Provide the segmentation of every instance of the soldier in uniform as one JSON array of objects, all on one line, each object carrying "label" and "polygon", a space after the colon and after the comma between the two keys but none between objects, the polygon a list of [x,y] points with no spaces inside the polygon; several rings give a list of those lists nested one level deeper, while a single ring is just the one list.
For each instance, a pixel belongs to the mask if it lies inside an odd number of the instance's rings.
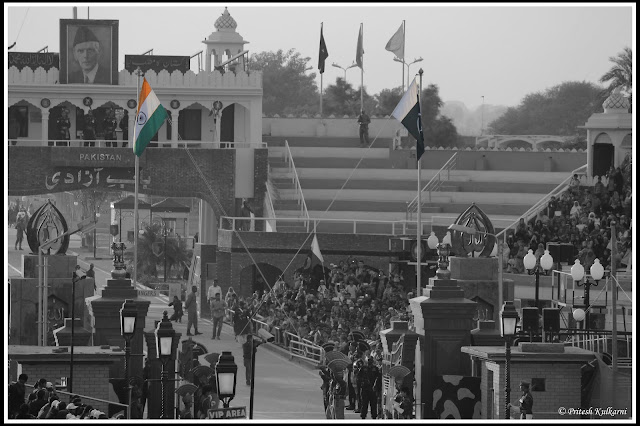
[{"label": "soldier in uniform", "polygon": [[347,374],[347,384],[349,404],[346,408],[348,410],[355,410],[356,396],[354,385],[352,378],[353,363],[355,362],[358,357],[357,354],[357,344],[355,341],[352,341],[349,347],[349,351],[347,355],[351,361],[348,367]]},{"label": "soldier in uniform", "polygon": [[[70,140],[70,131],[71,123],[69,117],[69,111],[66,107],[62,109],[62,114],[56,121],[57,130],[58,132],[57,139],[62,140]],[[58,142],[55,144],[59,146],[64,144],[64,142]],[[52,143],[49,144],[52,145]]]},{"label": "soldier in uniform", "polygon": [[327,418],[338,419],[344,419],[344,402],[347,396],[347,384],[342,377],[344,373],[340,372],[338,373],[332,373],[333,377],[330,383],[330,406],[327,412],[329,415],[329,410],[332,417]]},{"label": "soldier in uniform", "polygon": [[117,142],[116,129],[118,124],[116,119],[114,110],[110,108],[104,121],[103,128],[104,126],[104,139],[107,141],[106,144],[107,147],[117,147]]},{"label": "soldier in uniform", "polygon": [[378,413],[377,395],[381,387],[381,373],[377,366],[376,366],[372,357],[367,357],[367,363],[360,369],[359,376],[360,398],[361,403],[360,410],[360,418],[365,419],[367,415],[368,407],[371,406],[371,418],[376,420]]},{"label": "soldier in uniform", "polygon": [[[95,137],[96,121],[92,111],[90,110],[85,117],[83,135],[83,139],[86,141],[95,141]],[[84,147],[91,146],[95,146],[95,142],[84,142]]]},{"label": "soldier in uniform", "polygon": [[362,409],[361,389],[362,379],[361,373],[364,366],[363,354],[360,352],[358,352],[359,357],[353,362],[352,377],[352,383],[354,384],[355,392],[356,407],[354,411],[356,413],[360,413]]}]

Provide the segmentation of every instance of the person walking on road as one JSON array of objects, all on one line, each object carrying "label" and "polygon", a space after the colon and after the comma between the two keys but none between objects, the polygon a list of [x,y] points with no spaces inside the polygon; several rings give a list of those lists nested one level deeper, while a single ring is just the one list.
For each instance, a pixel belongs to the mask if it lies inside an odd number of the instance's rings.
[{"label": "person walking on road", "polygon": [[181,321],[181,319],[183,315],[183,309],[181,300],[179,299],[177,295],[174,295],[173,301],[168,304],[168,306],[173,306],[174,312],[170,318],[169,317],[170,321],[182,322]]},{"label": "person walking on road", "polygon": [[213,322],[213,310],[212,305],[216,294],[222,295],[222,290],[220,286],[219,285],[217,280],[214,280],[213,284],[208,288],[207,293],[207,302],[208,302],[211,309],[211,318]]},{"label": "person walking on road", "polygon": [[24,232],[26,232],[27,215],[23,207],[20,211],[16,217],[16,223],[15,228],[17,232],[16,235],[15,250],[22,250],[22,243],[24,235]]},{"label": "person walking on road", "polygon": [[203,334],[198,331],[197,303],[196,299],[197,295],[197,286],[192,286],[192,292],[187,296],[185,304],[185,308],[187,309],[188,316],[187,331],[186,336],[192,336],[191,331],[191,327],[194,326],[194,334],[197,335]]},{"label": "person walking on road", "polygon": [[225,302],[221,300],[221,293],[216,293],[212,302],[211,301],[211,306],[213,326],[213,331],[212,340],[216,339],[220,340],[220,336],[224,319],[225,312],[227,306]]}]

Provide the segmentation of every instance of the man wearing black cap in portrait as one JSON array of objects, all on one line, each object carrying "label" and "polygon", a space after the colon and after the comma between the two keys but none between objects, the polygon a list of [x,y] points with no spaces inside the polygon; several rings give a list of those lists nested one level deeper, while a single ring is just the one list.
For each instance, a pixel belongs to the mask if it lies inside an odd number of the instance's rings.
[{"label": "man wearing black cap in portrait", "polygon": [[72,51],[74,59],[78,63],[80,70],[75,72],[69,73],[68,83],[105,84],[110,84],[111,82],[109,70],[100,66],[99,61],[102,51],[102,47],[99,41],[93,32],[88,27],[82,26],[77,29],[74,39]]}]

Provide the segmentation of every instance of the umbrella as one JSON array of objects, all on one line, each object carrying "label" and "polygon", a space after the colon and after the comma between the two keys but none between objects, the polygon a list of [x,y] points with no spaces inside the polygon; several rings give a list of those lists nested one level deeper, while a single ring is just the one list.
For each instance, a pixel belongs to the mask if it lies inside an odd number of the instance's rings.
[{"label": "umbrella", "polygon": [[211,366],[213,369],[219,358],[220,355],[221,354],[213,352],[215,353],[210,353],[204,356],[204,358]]},{"label": "umbrella", "polygon": [[388,372],[388,375],[394,378],[396,382],[399,382],[403,380],[403,378],[411,372],[407,367],[401,365],[398,365],[391,367]]},{"label": "umbrella", "polygon": [[330,351],[325,354],[325,359],[327,363],[328,363],[334,360],[339,359],[346,360],[344,361],[350,362],[350,361],[349,357],[341,352],[337,351]]},{"label": "umbrella", "polygon": [[363,332],[359,330],[354,330],[349,334],[353,337],[354,341],[366,340]]},{"label": "umbrella", "polygon": [[367,351],[368,349],[370,352],[371,348],[370,345],[364,340],[358,340],[357,342],[357,346],[360,351],[363,352]]},{"label": "umbrella", "polygon": [[210,367],[204,365],[200,365],[195,367],[190,372],[196,377],[204,376],[208,378],[209,377],[210,377],[214,374],[214,370]]},{"label": "umbrella", "polygon": [[330,342],[323,345],[322,346],[322,347],[325,351],[326,352],[334,351],[335,349],[335,344],[336,343]]},{"label": "umbrella", "polygon": [[194,342],[193,352],[193,356],[196,357],[208,353],[208,352],[207,348],[203,345],[197,342]]},{"label": "umbrella", "polygon": [[185,383],[176,389],[175,392],[177,394],[181,397],[185,396],[187,394],[194,394],[198,387],[191,383]]},{"label": "umbrella", "polygon": [[351,363],[347,360],[341,359],[337,359],[330,361],[328,364],[328,368],[332,370],[335,374],[339,373],[345,370],[350,364]]}]

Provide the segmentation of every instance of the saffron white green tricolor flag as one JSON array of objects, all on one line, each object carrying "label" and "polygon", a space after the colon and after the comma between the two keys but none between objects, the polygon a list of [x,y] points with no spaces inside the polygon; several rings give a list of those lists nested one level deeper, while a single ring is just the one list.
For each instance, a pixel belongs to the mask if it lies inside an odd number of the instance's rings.
[{"label": "saffron white green tricolor flag", "polygon": [[148,144],[161,127],[167,117],[168,114],[144,77],[143,82],[139,96],[138,109],[134,134],[135,136],[133,147],[134,154],[140,157]]}]

